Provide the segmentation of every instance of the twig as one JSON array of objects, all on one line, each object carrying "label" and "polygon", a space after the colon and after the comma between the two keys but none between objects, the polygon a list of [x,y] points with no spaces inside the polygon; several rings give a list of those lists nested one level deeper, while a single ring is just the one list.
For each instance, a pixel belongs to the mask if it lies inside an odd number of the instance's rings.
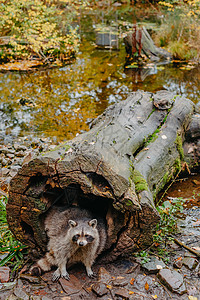
[{"label": "twig", "polygon": [[174,183],[182,170],[181,168],[175,177],[166,189],[163,194],[159,200],[156,204],[157,207],[159,204],[162,200],[169,189]]},{"label": "twig", "polygon": [[174,243],[175,242],[179,245],[183,247],[189,251],[190,252],[194,254],[198,257],[200,257],[200,253],[191,248],[180,241],[176,239],[174,239]]},{"label": "twig", "polygon": [[170,297],[172,299],[173,299],[167,288],[158,280],[159,283],[165,290]]}]

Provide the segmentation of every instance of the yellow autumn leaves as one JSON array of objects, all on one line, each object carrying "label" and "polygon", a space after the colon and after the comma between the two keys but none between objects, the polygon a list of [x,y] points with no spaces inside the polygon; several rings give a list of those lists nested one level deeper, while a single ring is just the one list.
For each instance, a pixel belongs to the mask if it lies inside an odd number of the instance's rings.
[{"label": "yellow autumn leaves", "polygon": [[64,10],[59,11],[55,5],[46,5],[43,1],[37,0],[13,0],[7,1],[3,0],[0,9],[0,36],[9,36],[9,43],[2,47],[1,45],[0,60],[4,59],[8,61],[14,58],[29,57],[35,55],[40,58],[52,58],[50,59],[60,58],[61,53],[63,58],[68,57],[76,51],[79,44],[79,39],[76,28],[73,28],[69,25],[72,20],[72,13],[70,12],[63,17],[62,14],[67,12]]}]

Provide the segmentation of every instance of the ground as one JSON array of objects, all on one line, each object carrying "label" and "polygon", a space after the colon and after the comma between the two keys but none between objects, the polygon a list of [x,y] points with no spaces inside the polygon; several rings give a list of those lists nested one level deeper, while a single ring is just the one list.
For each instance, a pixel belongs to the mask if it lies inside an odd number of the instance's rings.
[{"label": "ground", "polygon": [[[164,260],[168,257],[164,254],[158,256],[154,253],[149,256],[145,264],[143,258],[132,256],[118,260],[110,264],[101,264],[97,261],[93,268],[97,276],[95,279],[89,279],[86,274],[84,267],[79,265],[73,267],[69,269],[70,281],[62,279],[55,283],[51,281],[52,272],[48,272],[40,277],[33,277],[24,272],[14,279],[9,278],[9,268],[0,266],[0,300],[10,299],[11,300],[27,299],[38,300],[58,299],[67,300],[85,299],[120,300],[125,299],[136,300],[155,299],[166,300],[164,299],[196,300],[200,300],[200,271],[199,267],[200,247],[199,243],[200,239],[200,174],[195,174],[191,177],[182,179],[177,181],[166,194],[165,199],[170,199],[176,197],[180,197],[187,198],[183,213],[178,216],[178,226],[179,230],[174,237],[197,252],[197,256],[189,251],[172,240],[167,246],[163,244],[163,248],[169,252],[168,256],[169,260],[165,265]],[[0,148],[2,162],[4,166],[1,172],[1,192],[7,194],[6,188],[10,180],[20,167],[23,160],[29,159],[31,151],[45,150],[50,144],[47,140],[32,141],[35,150],[30,150],[27,146],[22,147],[17,143],[14,145]]]}]

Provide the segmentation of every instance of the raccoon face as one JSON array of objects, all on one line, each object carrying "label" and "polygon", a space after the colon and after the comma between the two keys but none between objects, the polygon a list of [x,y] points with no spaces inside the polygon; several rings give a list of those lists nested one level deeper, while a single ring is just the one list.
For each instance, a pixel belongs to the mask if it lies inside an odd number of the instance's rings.
[{"label": "raccoon face", "polygon": [[85,246],[88,244],[93,242],[95,238],[93,237],[94,230],[96,231],[97,220],[95,219],[92,220],[85,224],[80,224],[80,225],[76,222],[72,220],[69,220],[69,224],[72,232],[73,233],[72,237],[72,241],[81,247]]}]

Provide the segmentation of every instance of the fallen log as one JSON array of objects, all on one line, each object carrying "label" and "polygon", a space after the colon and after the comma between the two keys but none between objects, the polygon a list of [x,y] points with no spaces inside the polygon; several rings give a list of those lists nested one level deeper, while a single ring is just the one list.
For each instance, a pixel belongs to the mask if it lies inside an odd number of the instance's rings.
[{"label": "fallen log", "polygon": [[104,259],[111,261],[115,259],[120,255],[128,254],[148,247],[152,242],[152,230],[160,219],[154,204],[154,197],[175,174],[180,170],[183,157],[182,142],[185,136],[185,132],[192,117],[194,109],[193,103],[184,97],[178,96],[166,91],[161,91],[154,94],[148,92],[138,91],[129,95],[128,100],[109,106],[105,112],[94,120],[89,131],[80,135],[50,151],[39,156],[24,164],[15,177],[11,180],[7,210],[7,216],[10,228],[16,237],[25,244],[29,245],[35,255],[39,255],[46,250],[46,244],[47,240],[44,225],[45,212],[53,205],[66,206],[77,205],[100,214],[107,222],[108,239],[106,246],[107,250]]}]

